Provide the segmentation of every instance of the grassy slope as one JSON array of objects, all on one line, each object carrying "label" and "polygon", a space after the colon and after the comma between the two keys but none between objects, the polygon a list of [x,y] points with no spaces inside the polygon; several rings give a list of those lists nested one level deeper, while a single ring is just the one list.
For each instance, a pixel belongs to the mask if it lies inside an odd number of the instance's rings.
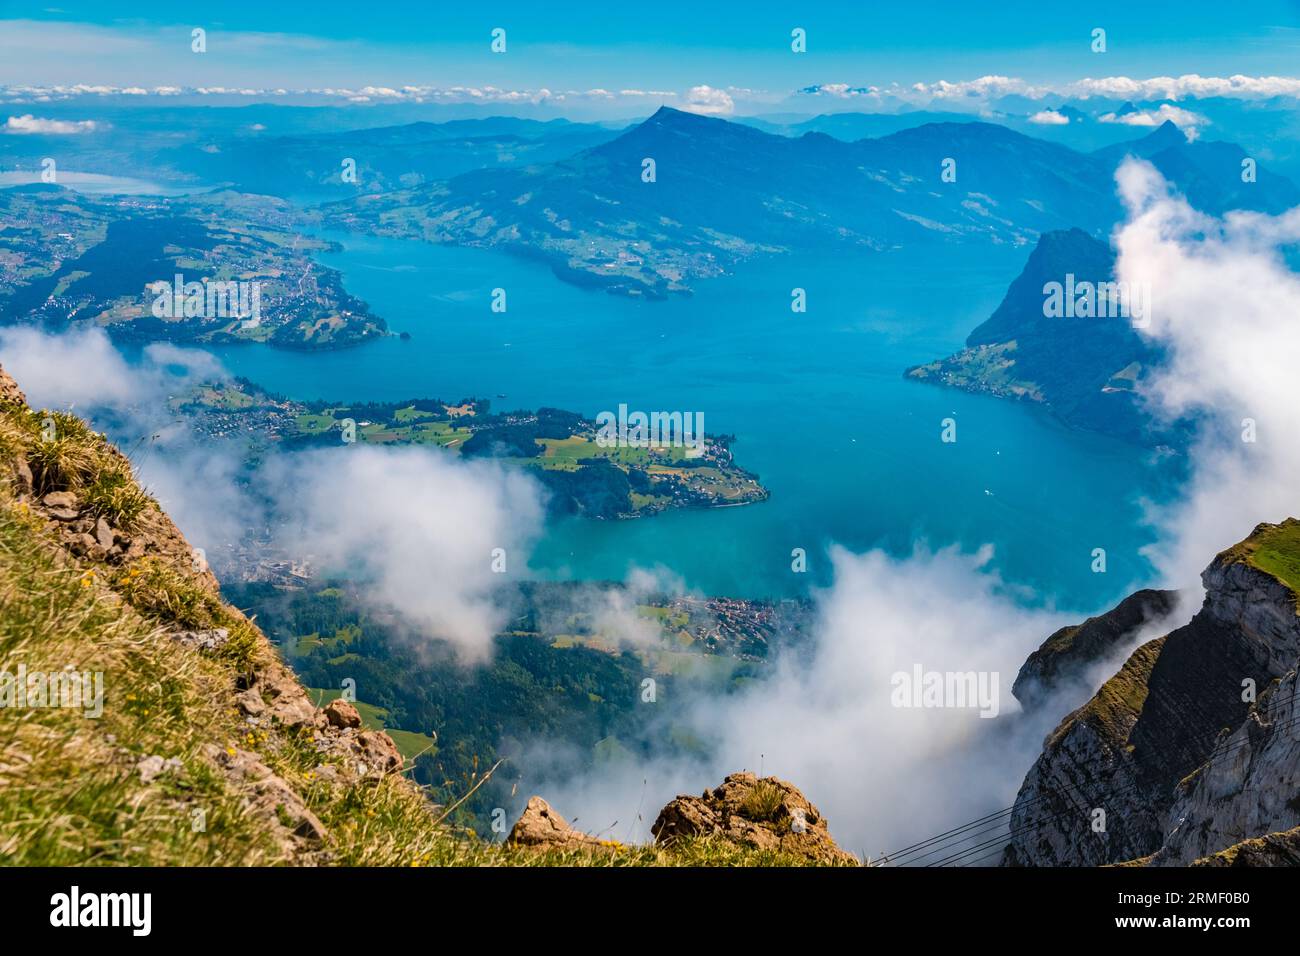
[{"label": "grassy slope", "polygon": [[[125,458],[74,416],[32,412],[0,369],[0,672],[78,670],[103,672],[104,712],[98,720],[68,708],[0,708],[0,862],[21,865],[245,865],[318,863],[347,865],[800,865],[801,859],[710,840],[684,842],[672,848],[608,846],[597,849],[541,852],[490,845],[438,823],[439,811],[403,776],[349,778],[344,759],[319,752],[308,732],[271,722],[251,727],[234,704],[236,692],[266,675],[283,674],[283,666],[261,630],[222,600],[210,575],[194,569],[189,549],[159,507],[137,487]],[[66,489],[121,531],[157,544],[149,555],[117,563],[72,555],[38,504],[43,494]],[[225,772],[211,758],[212,746],[256,755],[322,821],[325,838],[308,842],[289,837],[281,819],[252,809],[255,794],[243,779]],[[173,638],[178,629],[226,627],[231,639],[216,651],[200,651]],[[175,762],[148,782],[139,763],[149,756]]]},{"label": "grassy slope", "polygon": [[1271,575],[1293,591],[1300,595],[1300,521],[1290,518],[1276,525],[1262,525],[1247,539],[1225,554],[1245,561],[1250,565]]}]

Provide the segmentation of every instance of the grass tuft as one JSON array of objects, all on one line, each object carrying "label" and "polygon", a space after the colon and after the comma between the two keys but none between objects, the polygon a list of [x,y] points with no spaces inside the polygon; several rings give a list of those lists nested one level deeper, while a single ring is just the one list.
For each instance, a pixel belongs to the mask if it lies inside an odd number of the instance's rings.
[{"label": "grass tuft", "polygon": [[775,822],[780,815],[782,807],[782,791],[767,780],[759,780],[744,797],[741,803],[741,812],[744,817],[755,822]]}]

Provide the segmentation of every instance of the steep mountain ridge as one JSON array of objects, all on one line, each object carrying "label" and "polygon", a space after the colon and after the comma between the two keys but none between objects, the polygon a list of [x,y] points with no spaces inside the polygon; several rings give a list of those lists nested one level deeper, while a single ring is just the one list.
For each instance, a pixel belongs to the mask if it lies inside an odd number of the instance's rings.
[{"label": "steep mountain ridge", "polygon": [[1120,604],[1106,612],[1089,618],[1080,624],[1063,627],[1051,635],[1022,665],[1012,686],[1012,693],[1028,711],[1043,704],[1070,683],[1082,681],[1091,668],[1104,662],[1123,649],[1125,643],[1136,640],[1143,629],[1158,625],[1176,610],[1179,600],[1178,591],[1143,589],[1125,598]]},{"label": "steep mountain ridge", "polygon": [[[1142,412],[1137,391],[1143,377],[1162,360],[1161,350],[1137,331],[1157,306],[1152,289],[1126,289],[1127,302],[1109,293],[1115,281],[1115,253],[1092,229],[1072,228],[1041,233],[1020,274],[1011,282],[999,307],[968,335],[964,348],[944,358],[909,368],[905,374],[913,379],[974,392],[1042,404],[1068,426],[1147,443],[1179,445],[1187,438],[1187,423],[1154,423]],[[1300,204],[1300,191],[1290,180],[1259,167],[1254,181],[1243,181],[1246,151],[1231,143],[1188,141],[1179,128],[1168,121],[1144,138],[1095,151],[1089,157],[1111,171],[1128,156],[1149,160],[1197,210],[1219,216],[1230,210],[1257,210],[1275,215]],[[1049,288],[1065,299],[1091,298],[1083,309],[1048,310]],[[1113,304],[1102,314],[1103,288]]]},{"label": "steep mountain ridge", "polygon": [[1088,703],[1066,717],[1048,739],[1020,789],[1010,820],[1011,839],[1004,862],[1015,865],[1094,865],[1130,861],[1187,864],[1244,840],[1300,825],[1300,773],[1292,728],[1300,645],[1297,587],[1300,583],[1300,521],[1289,519],[1278,525],[1259,525],[1245,541],[1219,554],[1201,576],[1207,593],[1202,607],[1187,624],[1141,646]]},{"label": "steep mountain ridge", "polygon": [[[399,774],[403,761],[389,737],[360,729],[344,708],[318,711],[255,624],[221,599],[217,581],[164,512],[136,485],[129,460],[72,414],[31,411],[14,380],[0,370],[0,689],[11,729],[0,748],[0,817],[7,860],[12,863],[124,863],[249,864],[379,863],[425,852],[435,835],[429,805]],[[84,716],[54,694],[55,678],[68,671],[95,676],[96,698],[87,706],[89,678],[76,684]],[[354,830],[353,815],[382,813],[387,817],[383,836]],[[400,850],[393,838],[399,830],[413,845]]]},{"label": "steep mountain ridge", "polygon": [[1219,141],[1189,140],[1172,121],[1167,120],[1147,137],[1106,147],[1089,154],[1113,169],[1128,155],[1147,160],[1186,197],[1195,209],[1214,215],[1222,215],[1228,211],[1242,209],[1279,214],[1300,204],[1300,188],[1284,176],[1275,173],[1265,164],[1255,162],[1254,179],[1244,178],[1243,161],[1250,158],[1246,150],[1233,143]]},{"label": "steep mountain ridge", "polygon": [[1070,426],[1135,439],[1144,436],[1148,428],[1135,389],[1145,370],[1160,361],[1160,352],[1139,334],[1132,318],[1121,314],[1046,315],[1047,288],[1054,282],[1068,296],[1068,289],[1095,287],[1113,280],[1115,256],[1108,246],[1081,229],[1043,233],[995,312],[968,335],[965,348],[946,358],[908,369],[905,374],[916,380],[1042,404]]}]

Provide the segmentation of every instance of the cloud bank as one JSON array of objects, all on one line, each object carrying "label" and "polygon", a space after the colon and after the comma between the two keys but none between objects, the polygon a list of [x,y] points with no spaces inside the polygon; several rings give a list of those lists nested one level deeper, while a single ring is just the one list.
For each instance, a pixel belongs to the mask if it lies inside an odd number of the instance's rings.
[{"label": "cloud bank", "polygon": [[896,99],[917,103],[938,102],[986,101],[1006,96],[1020,96],[1035,100],[1050,97],[1064,97],[1082,99],[1100,98],[1130,100],[1179,100],[1218,97],[1249,100],[1276,97],[1300,98],[1300,77],[1234,75],[1229,77],[1205,77],[1195,74],[1137,79],[1124,76],[1089,78],[1063,83],[1031,83],[1020,78],[991,74],[969,80],[953,82],[945,80],[907,84],[855,85],[844,83],[821,83],[799,89],[798,94],[870,101]]},{"label": "cloud bank", "polygon": [[324,571],[344,572],[370,589],[377,605],[394,607],[427,637],[449,641],[464,662],[481,662],[490,656],[493,638],[506,622],[510,609],[496,600],[502,581],[517,579],[526,566],[529,549],[541,530],[544,510],[540,485],[527,474],[490,461],[461,461],[442,451],[415,446],[394,448],[354,445],[287,456],[260,478],[275,486],[295,489],[292,495],[277,496],[276,514],[283,520],[276,538],[291,553],[308,555]]},{"label": "cloud bank", "polygon": [[570,768],[549,776],[536,752],[527,759],[542,777],[525,781],[562,811],[574,813],[595,831],[612,826],[618,838],[648,839],[653,815],[634,820],[637,805],[656,810],[677,794],[715,785],[728,773],[747,768],[791,780],[825,813],[837,840],[847,849],[872,857],[991,807],[1008,806],[1047,729],[1041,721],[984,720],[975,709],[894,707],[892,676],[920,664],[925,670],[997,673],[1002,715],[1019,710],[1009,688],[1024,658],[1069,617],[1048,611],[1027,611],[988,565],[991,548],[969,553],[953,548],[932,551],[922,547],[901,560],[879,551],[856,554],[833,548],[834,585],[818,596],[813,640],[776,654],[768,677],[730,695],[642,704],[650,736],[684,735],[704,741],[709,754],[603,765],[595,774],[574,777]]},{"label": "cloud bank", "polygon": [[1149,551],[1168,582],[1191,585],[1213,554],[1243,538],[1260,521],[1276,521],[1300,512],[1296,481],[1300,467],[1300,378],[1295,373],[1300,364],[1300,276],[1289,267],[1284,254],[1300,240],[1300,208],[1278,216],[1238,211],[1218,219],[1196,212],[1148,163],[1130,159],[1116,175],[1130,218],[1115,236],[1119,279],[1152,283],[1152,320],[1144,333],[1164,345],[1169,359],[1145,388],[1151,408],[1168,418],[1189,417],[1199,422],[1191,480],[1183,497],[1152,512],[1162,535]]}]

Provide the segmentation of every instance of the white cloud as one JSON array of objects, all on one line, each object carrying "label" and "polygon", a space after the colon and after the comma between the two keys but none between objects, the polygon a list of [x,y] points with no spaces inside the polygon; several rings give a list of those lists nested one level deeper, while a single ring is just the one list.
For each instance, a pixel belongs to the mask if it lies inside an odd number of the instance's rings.
[{"label": "white cloud", "polygon": [[[1149,283],[1152,290],[1152,319],[1144,333],[1165,346],[1169,359],[1145,390],[1153,409],[1169,417],[1192,416],[1200,421],[1189,484],[1180,499],[1153,512],[1163,535],[1150,552],[1169,582],[1190,586],[1215,553],[1245,537],[1258,522],[1297,515],[1296,477],[1300,472],[1300,378],[1295,374],[1300,365],[1300,277],[1285,264],[1282,247],[1300,241],[1300,208],[1278,216],[1238,211],[1219,219],[1200,214],[1174,193],[1151,165],[1130,159],[1116,174],[1130,220],[1116,235],[1118,278]],[[1246,418],[1254,421],[1258,440],[1247,442]]]},{"label": "white cloud", "polygon": [[[490,461],[462,461],[440,450],[417,447],[388,448],[355,445],[286,456],[257,479],[276,489],[293,489],[289,494],[275,493],[276,513],[284,522],[277,536],[288,553],[307,556],[325,572],[344,572],[364,584],[377,605],[395,608],[428,638],[449,641],[466,663],[490,657],[493,637],[507,621],[508,609],[497,600],[503,582],[519,579],[527,566],[530,546],[540,532],[544,511],[540,486],[525,472]],[[507,573],[493,571],[494,550],[501,549]]]},{"label": "white cloud", "polygon": [[1195,140],[1201,127],[1209,124],[1209,120],[1204,116],[1188,110],[1168,104],[1163,104],[1156,110],[1137,110],[1124,113],[1107,113],[1098,117],[1099,122],[1151,128],[1161,126],[1167,121],[1172,121],[1179,127],[1189,141]]},{"label": "white cloud", "polygon": [[[196,383],[228,379],[226,371],[210,353],[159,342],[146,347],[139,362],[127,363],[101,328],[52,334],[30,327],[0,328],[0,364],[17,380],[34,406],[69,408],[112,426],[136,462],[140,477],[195,546],[207,548],[211,560],[272,520],[279,523],[275,542],[288,556],[311,558],[322,570],[347,572],[364,580],[377,607],[395,608],[425,636],[449,641],[466,662],[486,659],[509,610],[497,600],[502,582],[517,581],[526,570],[531,544],[540,532],[544,512],[542,487],[525,472],[490,461],[463,461],[437,449],[349,446],[270,456],[261,470],[246,474],[242,446],[195,439],[185,422],[169,412],[167,399]],[[608,622],[635,609],[621,598],[593,603]],[[493,550],[504,549],[506,574],[493,571]],[[621,639],[637,639],[630,629]]]},{"label": "white cloud", "polygon": [[[562,812],[577,815],[596,831],[619,819],[633,837],[647,838],[653,815],[633,827],[629,822],[638,803],[652,812],[680,792],[697,792],[739,769],[760,770],[793,781],[827,816],[834,836],[847,850],[875,855],[945,828],[948,824],[1009,805],[1051,722],[1061,715],[1048,709],[1040,720],[1015,722],[1006,718],[1018,709],[1009,686],[1027,655],[1068,618],[1051,612],[1025,610],[989,568],[990,548],[967,554],[953,548],[932,552],[920,547],[910,558],[897,559],[878,551],[857,555],[836,547],[832,552],[834,584],[819,596],[812,643],[795,645],[769,663],[771,674],[736,693],[697,699],[664,719],[708,744],[709,757],[674,756],[599,768],[594,774],[574,775],[569,765],[542,780],[526,779],[529,792],[540,791]],[[892,676],[917,664],[934,671],[997,672],[1002,719],[981,719],[976,710],[902,708],[891,705]],[[535,767],[541,746],[523,762]]]},{"label": "white cloud", "polygon": [[881,86],[856,86],[845,83],[816,84],[797,91],[802,94],[828,96],[847,99],[862,98],[877,100],[895,99],[919,105],[931,102],[983,102],[1004,96],[1015,95],[1036,99],[1063,97],[1085,99],[1096,97],[1137,100],[1180,100],[1196,98],[1222,97],[1238,99],[1258,99],[1280,96],[1300,99],[1300,77],[1252,77],[1241,75],[1226,77],[1203,77],[1194,73],[1180,76],[1138,79],[1122,76],[1084,79],[1062,83],[1034,84],[1019,78],[988,74],[971,80],[953,82],[945,80]]},{"label": "white cloud", "polygon": [[1171,99],[1223,97],[1245,99],[1267,98],[1277,96],[1300,97],[1300,78],[1272,76],[1251,77],[1238,74],[1230,77],[1203,77],[1197,74],[1185,74],[1178,77],[1159,77],[1137,80],[1122,76],[1096,79],[1086,79],[1070,84],[1066,88],[1071,94],[1085,97],[1093,95],[1128,99]]},{"label": "white cloud", "polygon": [[706,85],[691,87],[681,109],[703,115],[716,116],[726,116],[734,113],[735,106],[733,98],[727,91],[710,87]]},{"label": "white cloud", "polygon": [[134,465],[139,480],[157,499],[193,545],[213,552],[223,545],[244,539],[247,529],[261,523],[261,504],[245,493],[237,481],[242,465],[234,450],[200,443],[170,411],[166,399],[199,382],[225,381],[230,377],[217,359],[205,351],[158,343],[147,346],[136,363],[126,362],[102,329],[71,330],[58,335],[22,326],[0,329],[0,363],[17,381],[33,407],[72,410],[111,431]]},{"label": "white cloud", "polygon": [[1031,123],[1042,125],[1068,125],[1070,122],[1070,118],[1063,114],[1053,110],[1043,110],[1031,115],[1027,120]]},{"label": "white cloud", "polygon": [[227,374],[211,353],[158,343],[145,348],[142,362],[134,367],[125,361],[102,329],[96,328],[52,334],[30,326],[0,327],[0,363],[19,383],[34,406],[93,410],[105,408],[121,411],[143,406],[161,407],[167,394],[194,382],[226,379]]},{"label": "white cloud", "polygon": [[12,134],[25,135],[36,134],[59,135],[72,135],[93,132],[97,127],[97,123],[91,120],[77,121],[70,121],[38,118],[30,114],[19,116],[10,116],[5,123],[5,132]]}]

